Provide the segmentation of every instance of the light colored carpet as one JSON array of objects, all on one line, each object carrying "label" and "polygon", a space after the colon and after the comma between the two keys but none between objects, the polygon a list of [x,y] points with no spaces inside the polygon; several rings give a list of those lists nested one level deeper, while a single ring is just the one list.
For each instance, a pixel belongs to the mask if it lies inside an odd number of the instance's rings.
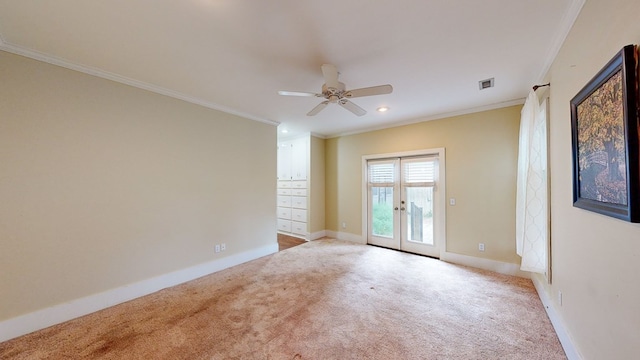
[{"label": "light colored carpet", "polygon": [[0,344],[0,359],[368,359],[567,359],[530,280],[507,276],[455,265],[424,257],[374,247],[331,240],[311,242],[62,324]]}]

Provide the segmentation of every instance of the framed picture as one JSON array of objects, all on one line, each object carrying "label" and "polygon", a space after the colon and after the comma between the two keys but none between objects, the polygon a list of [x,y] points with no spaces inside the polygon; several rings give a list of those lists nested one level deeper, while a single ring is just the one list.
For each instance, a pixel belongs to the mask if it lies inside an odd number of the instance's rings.
[{"label": "framed picture", "polygon": [[571,109],[573,172],[573,206],[632,222],[640,222],[640,187],[639,130],[640,125],[638,113],[638,54],[636,45],[627,45],[570,101]]}]

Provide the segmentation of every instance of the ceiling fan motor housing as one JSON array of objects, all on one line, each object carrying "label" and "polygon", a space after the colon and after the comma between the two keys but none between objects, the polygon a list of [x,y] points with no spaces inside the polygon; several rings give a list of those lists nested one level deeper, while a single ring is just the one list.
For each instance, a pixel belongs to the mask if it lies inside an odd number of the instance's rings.
[{"label": "ceiling fan motor housing", "polygon": [[327,87],[327,85],[323,83],[322,90],[322,94],[328,99],[330,98],[329,97],[337,95],[339,97],[343,97],[341,96],[345,91],[346,87],[344,83],[340,82],[338,82],[338,88]]}]

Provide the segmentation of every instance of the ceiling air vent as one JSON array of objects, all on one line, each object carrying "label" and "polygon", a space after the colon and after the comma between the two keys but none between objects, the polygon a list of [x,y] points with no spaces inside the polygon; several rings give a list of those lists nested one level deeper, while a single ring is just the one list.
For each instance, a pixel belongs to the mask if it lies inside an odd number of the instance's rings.
[{"label": "ceiling air vent", "polygon": [[494,78],[492,78],[488,79],[479,81],[479,89],[482,90],[489,88],[494,87]]}]

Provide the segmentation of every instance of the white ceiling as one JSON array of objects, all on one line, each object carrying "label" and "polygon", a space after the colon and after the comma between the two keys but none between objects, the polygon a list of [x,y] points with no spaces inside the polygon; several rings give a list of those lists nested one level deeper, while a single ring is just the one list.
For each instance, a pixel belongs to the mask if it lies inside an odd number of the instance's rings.
[{"label": "white ceiling", "polygon": [[[53,1],[31,0],[0,0],[0,49],[28,56],[262,121],[280,123],[279,129],[288,128],[290,136],[307,131],[325,137],[522,103],[532,85],[540,82],[582,6],[584,0],[354,0],[180,0],[75,0]],[[323,63],[334,64],[340,72],[340,79],[350,89],[390,83],[395,88],[392,94],[353,99],[369,113],[359,118],[333,103],[313,118],[304,115],[321,101],[317,97],[279,97],[277,90],[320,92],[323,81],[321,67]],[[480,91],[478,81],[495,77],[495,87]],[[385,114],[374,110],[382,104],[391,108]]]}]

